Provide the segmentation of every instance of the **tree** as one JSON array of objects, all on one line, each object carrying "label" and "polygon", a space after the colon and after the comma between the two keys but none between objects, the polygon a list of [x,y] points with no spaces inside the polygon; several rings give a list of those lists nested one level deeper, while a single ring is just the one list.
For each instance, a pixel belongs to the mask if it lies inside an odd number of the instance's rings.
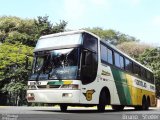
[{"label": "tree", "polygon": [[[6,16],[2,17],[0,17],[0,105],[2,101],[6,101],[11,105],[18,105],[23,103],[23,105],[26,100],[25,99],[27,84],[28,76],[29,72],[28,67],[31,67],[33,56],[33,48],[41,35],[45,35],[64,31],[67,24],[65,21],[60,21],[60,23],[56,23],[55,25],[48,20],[48,16],[44,16],[44,17],[39,16],[38,19],[22,19],[18,17]],[[4,99],[7,95],[7,99],[4,100]]]},{"label": "tree", "polygon": [[160,48],[151,48],[146,50],[145,51],[145,52],[140,55],[138,59],[141,63],[148,67],[152,70],[153,70],[155,78],[156,84],[156,89],[157,97],[159,97],[160,99],[160,68],[159,70],[160,66]]},{"label": "tree", "polygon": [[63,21],[63,20],[59,22],[61,23],[56,23],[56,25],[54,25],[48,20],[48,16],[43,16],[45,17],[39,16],[38,15],[38,20],[35,20],[35,23],[38,30],[38,34],[41,35],[45,35],[54,33],[63,32],[64,31],[67,24],[67,22]]},{"label": "tree", "polygon": [[92,28],[87,28],[85,29],[97,35],[102,39],[106,40],[112,44],[117,45],[124,42],[137,41],[139,41],[137,39],[131,36],[121,33],[111,29],[105,30],[104,30],[101,28],[98,27],[94,28],[90,29]]},{"label": "tree", "polygon": [[0,42],[5,43],[3,42],[8,42],[14,44],[19,43],[24,44],[28,46],[34,47],[39,37],[43,35],[51,34],[64,31],[67,24],[68,23],[64,21],[60,21],[60,23],[55,25],[48,20],[48,16],[43,16],[45,17],[39,16],[38,19],[22,19],[17,17],[13,17],[9,16],[10,17],[5,16],[0,18]]},{"label": "tree", "polygon": [[147,49],[153,48],[153,47],[147,44],[145,44],[137,42],[124,42],[122,43],[117,45],[118,50],[119,49],[133,58],[135,58],[135,59],[139,57],[140,53],[141,54]]},{"label": "tree", "polygon": [[[28,75],[29,72],[27,67],[30,66],[31,68],[31,64],[33,57],[33,48],[24,45],[18,44],[11,44],[5,43],[1,45],[0,50],[0,72],[1,92],[3,93],[7,93],[9,97],[9,103],[12,103],[11,98],[14,98],[14,101],[17,101],[17,99],[21,100],[23,99],[22,96],[24,96],[26,88],[27,83]],[[26,67],[26,62],[30,64],[27,66]],[[14,104],[17,105],[15,104],[19,102],[15,102]]]}]

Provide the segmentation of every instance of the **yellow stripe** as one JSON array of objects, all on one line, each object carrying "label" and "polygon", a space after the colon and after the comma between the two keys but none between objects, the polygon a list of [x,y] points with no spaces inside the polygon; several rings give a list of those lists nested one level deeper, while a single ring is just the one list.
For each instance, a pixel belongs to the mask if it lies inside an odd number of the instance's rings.
[{"label": "yellow stripe", "polygon": [[68,81],[63,81],[63,84],[72,84],[74,82],[70,80],[66,80]]},{"label": "yellow stripe", "polygon": [[136,91],[134,87],[133,88],[133,83],[132,76],[128,74],[126,74],[127,82],[129,89],[130,94],[132,103],[132,105],[136,105],[137,104],[136,99],[137,99],[136,96]]}]

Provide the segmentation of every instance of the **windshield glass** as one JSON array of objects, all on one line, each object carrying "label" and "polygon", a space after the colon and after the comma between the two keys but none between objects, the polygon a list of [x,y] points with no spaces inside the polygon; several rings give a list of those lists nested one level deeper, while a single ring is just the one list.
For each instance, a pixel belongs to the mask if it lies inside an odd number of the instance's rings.
[{"label": "windshield glass", "polygon": [[33,65],[33,69],[31,79],[36,80],[54,79],[75,79],[77,78],[78,62],[78,48],[72,48],[68,49],[64,49],[48,51],[42,54],[37,53],[37,54],[34,61]]}]

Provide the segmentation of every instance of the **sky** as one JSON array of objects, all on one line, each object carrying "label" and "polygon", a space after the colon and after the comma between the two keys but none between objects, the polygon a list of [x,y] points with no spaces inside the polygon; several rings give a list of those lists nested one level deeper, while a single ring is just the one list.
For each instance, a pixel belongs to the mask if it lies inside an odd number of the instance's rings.
[{"label": "sky", "polygon": [[140,42],[160,46],[160,0],[0,0],[0,16],[17,16],[23,18],[37,18],[37,16],[43,16],[48,15],[50,21],[54,23],[58,23],[62,20],[68,21],[67,29],[77,30],[78,29],[87,28],[100,27],[104,29],[112,29],[120,32],[134,37],[140,40]]}]

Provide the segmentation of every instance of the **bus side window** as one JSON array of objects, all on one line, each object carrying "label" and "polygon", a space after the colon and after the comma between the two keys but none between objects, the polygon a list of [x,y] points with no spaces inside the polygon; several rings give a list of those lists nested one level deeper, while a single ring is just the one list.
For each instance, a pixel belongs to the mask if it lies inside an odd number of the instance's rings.
[{"label": "bus side window", "polygon": [[113,54],[112,49],[111,51],[108,47],[107,50],[107,54],[108,52],[107,57],[107,62],[111,64],[113,64]]},{"label": "bus side window", "polygon": [[81,73],[81,75],[82,83],[85,84],[87,84],[93,82],[95,79],[97,74],[98,64],[98,39],[96,37],[89,35],[91,34],[85,33],[83,35],[83,42],[82,57]]},{"label": "bus side window", "polygon": [[141,76],[143,79],[147,79],[146,72],[146,70],[145,69],[141,67]]},{"label": "bus side window", "polygon": [[132,73],[132,68],[133,70],[132,66],[132,63],[129,59],[125,58],[125,70]]},{"label": "bus side window", "polygon": [[141,76],[140,66],[135,63],[133,65],[134,74],[138,76]]},{"label": "bus side window", "polygon": [[98,71],[95,70],[97,66],[96,67],[95,58],[95,53],[92,52],[87,50],[84,50],[82,54],[83,54],[82,61],[82,66],[81,70],[82,72],[81,73],[82,83],[85,84],[89,83],[93,81],[94,81],[94,80],[96,76],[96,72]]},{"label": "bus side window", "polygon": [[151,72],[147,71],[147,78],[148,82],[152,83],[152,77]]},{"label": "bus side window", "polygon": [[154,84],[155,83],[154,78],[154,76],[152,72],[151,75],[151,83]]},{"label": "bus side window", "polygon": [[101,51],[101,62],[106,63],[113,64],[113,51],[104,45],[102,43],[100,47]]},{"label": "bus side window", "polygon": [[101,44],[101,49],[100,47],[101,51],[101,61],[103,62],[107,62],[107,50],[105,46]]},{"label": "bus side window", "polygon": [[120,54],[120,68],[123,69],[124,69],[124,56],[123,58]]},{"label": "bus side window", "polygon": [[120,62],[120,57],[118,53],[116,52],[114,52],[114,58],[115,62],[114,62],[116,67],[120,68],[121,67]]}]

